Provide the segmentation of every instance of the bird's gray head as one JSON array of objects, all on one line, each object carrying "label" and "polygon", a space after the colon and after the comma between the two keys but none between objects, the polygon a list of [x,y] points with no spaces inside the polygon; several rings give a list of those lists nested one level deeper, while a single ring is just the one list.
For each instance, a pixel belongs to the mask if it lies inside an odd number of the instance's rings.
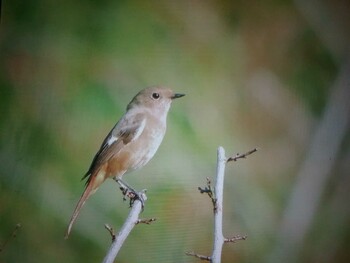
[{"label": "bird's gray head", "polygon": [[184,94],[175,93],[170,89],[163,87],[155,86],[157,87],[151,87],[141,90],[132,100],[127,106],[127,110],[131,109],[135,107],[142,107],[151,110],[155,112],[161,112],[167,113],[173,100],[184,96]]}]

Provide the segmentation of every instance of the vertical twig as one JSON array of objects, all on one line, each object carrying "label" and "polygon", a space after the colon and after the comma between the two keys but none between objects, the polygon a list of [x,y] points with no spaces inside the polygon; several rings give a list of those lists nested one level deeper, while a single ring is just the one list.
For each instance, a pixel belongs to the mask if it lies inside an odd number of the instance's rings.
[{"label": "vertical twig", "polygon": [[212,201],[213,205],[214,217],[214,239],[212,255],[210,256],[206,256],[192,252],[186,252],[186,255],[193,256],[202,260],[209,261],[213,263],[221,263],[222,248],[224,243],[234,243],[241,240],[246,240],[247,236],[242,236],[238,235],[231,238],[225,238],[223,234],[222,228],[223,214],[223,199],[224,181],[226,162],[237,161],[240,159],[243,159],[257,151],[257,147],[243,154],[237,154],[236,156],[227,158],[225,156],[225,152],[224,148],[220,146],[217,151],[217,159],[216,182],[213,193],[211,186],[211,180],[207,177],[207,186],[203,188],[197,187],[201,194],[205,193],[209,196]]},{"label": "vertical twig", "polygon": [[214,237],[213,252],[211,258],[211,262],[216,263],[222,262],[221,261],[222,247],[224,243],[224,238],[222,230],[223,208],[223,193],[224,179],[226,162],[225,151],[223,147],[219,147],[217,151],[217,162],[216,181],[215,188],[216,208],[214,211]]}]

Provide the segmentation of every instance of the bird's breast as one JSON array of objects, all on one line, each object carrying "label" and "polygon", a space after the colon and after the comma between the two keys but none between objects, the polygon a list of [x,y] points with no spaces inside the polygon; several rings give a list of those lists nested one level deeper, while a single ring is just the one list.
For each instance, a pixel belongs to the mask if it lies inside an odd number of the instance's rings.
[{"label": "bird's breast", "polygon": [[166,128],[166,124],[163,120],[161,121],[157,121],[148,119],[147,123],[143,130],[141,134],[123,146],[118,153],[117,153],[108,161],[107,176],[112,177],[116,176],[121,177],[125,173],[141,168],[149,162],[152,158],[158,149],[163,139],[165,132]]},{"label": "bird's breast", "polygon": [[128,170],[133,170],[138,169],[142,167],[148,163],[153,157],[158,149],[164,137],[165,129],[148,129],[150,130],[145,129],[138,139],[130,143],[130,165]]}]

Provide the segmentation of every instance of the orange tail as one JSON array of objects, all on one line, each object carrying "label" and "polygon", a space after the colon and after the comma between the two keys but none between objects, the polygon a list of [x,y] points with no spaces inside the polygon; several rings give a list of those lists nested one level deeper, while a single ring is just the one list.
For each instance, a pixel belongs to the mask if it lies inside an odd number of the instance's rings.
[{"label": "orange tail", "polygon": [[76,206],[71,218],[65,235],[65,239],[67,239],[71,231],[73,225],[79,214],[81,209],[85,203],[88,198],[93,194],[94,194],[99,186],[102,182],[99,182],[99,180],[96,180],[96,176],[92,176],[91,174],[91,179],[88,183],[85,189]]}]

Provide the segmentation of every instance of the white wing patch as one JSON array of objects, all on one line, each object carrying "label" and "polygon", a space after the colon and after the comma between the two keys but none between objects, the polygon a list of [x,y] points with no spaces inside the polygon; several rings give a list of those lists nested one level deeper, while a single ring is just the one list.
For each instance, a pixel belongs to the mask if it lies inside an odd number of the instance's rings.
[{"label": "white wing patch", "polygon": [[107,145],[109,146],[115,142],[116,140],[117,142],[118,137],[117,137],[113,135],[109,137],[107,141]]},{"label": "white wing patch", "polygon": [[146,125],[146,118],[143,118],[143,119],[139,126],[136,130],[135,135],[133,137],[132,141],[136,140],[142,133]]}]

